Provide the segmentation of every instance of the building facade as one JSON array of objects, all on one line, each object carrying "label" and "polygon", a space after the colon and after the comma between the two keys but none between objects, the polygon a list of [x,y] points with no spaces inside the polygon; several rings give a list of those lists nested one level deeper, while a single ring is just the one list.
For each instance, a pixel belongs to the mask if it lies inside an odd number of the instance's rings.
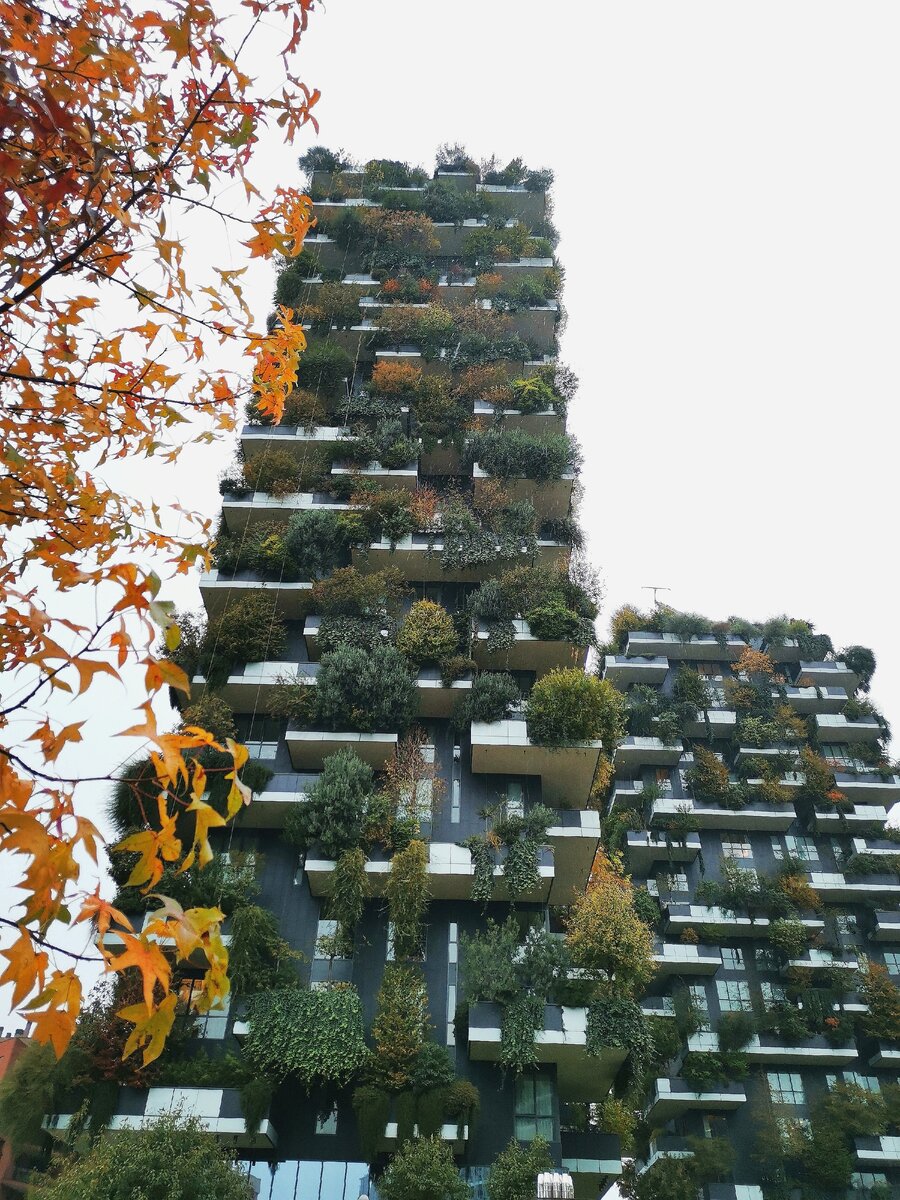
[{"label": "building facade", "polygon": [[[195,1112],[239,1156],[264,1200],[377,1200],[379,1173],[409,1138],[434,1134],[447,1146],[476,1200],[486,1197],[489,1170],[508,1145],[544,1141],[542,1186],[593,1200],[617,1183],[636,1200],[785,1200],[797,1196],[879,1199],[900,1184],[894,1084],[900,1062],[898,859],[884,820],[900,789],[884,755],[885,727],[865,698],[873,662],[859,646],[842,658],[804,622],[713,625],[666,609],[616,614],[612,645],[595,650],[596,585],[582,557],[575,503],[580,456],[565,427],[575,382],[556,360],[562,286],[544,174],[514,164],[481,172],[463,155],[445,154],[433,176],[384,159],[357,169],[322,150],[306,157],[317,228],[278,278],[275,300],[305,324],[309,343],[281,424],[264,424],[250,409],[236,469],[225,479],[215,567],[200,580],[207,622],[186,629],[179,660],[193,680],[187,717],[246,743],[254,802],[214,837],[214,890],[182,891],[183,903],[219,902],[227,914],[234,989],[228,1008],[195,1021],[142,1086],[121,1086],[107,1122],[112,1130],[175,1108]],[[587,912],[575,937],[571,906],[606,888],[615,917]],[[112,812],[123,836],[139,822],[127,788]],[[147,902],[121,888],[117,904],[137,914]],[[208,762],[211,802],[217,803],[215,761]],[[56,1133],[72,1122],[66,1111],[50,1119]]]}]

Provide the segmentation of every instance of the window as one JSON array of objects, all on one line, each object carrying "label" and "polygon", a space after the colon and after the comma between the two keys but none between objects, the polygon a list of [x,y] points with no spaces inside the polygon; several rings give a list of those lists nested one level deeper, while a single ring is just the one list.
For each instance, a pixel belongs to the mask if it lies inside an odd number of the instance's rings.
[{"label": "window", "polygon": [[758,971],[779,971],[780,965],[777,954],[771,948],[759,948],[755,950],[755,960]]},{"label": "window", "polygon": [[900,952],[894,951],[885,951],[883,956],[885,965],[891,975],[900,975]]},{"label": "window", "polygon": [[763,999],[767,1007],[780,1003],[785,1003],[787,998],[785,989],[783,985],[778,983],[772,983],[763,981],[760,985]]},{"label": "window", "polygon": [[772,845],[773,855],[776,859],[781,860],[788,856],[806,861],[819,861],[819,852],[813,839],[807,836],[799,835],[785,835],[784,843],[777,837],[772,837]]},{"label": "window", "polygon": [[737,841],[733,840],[723,840],[722,845],[722,852],[725,857],[737,859],[744,859],[753,858],[751,844],[744,840]]},{"label": "window", "polygon": [[688,878],[686,872],[671,872],[661,877],[660,882],[661,886],[667,887],[671,892],[681,892],[688,891]]},{"label": "window", "polygon": [[[844,1071],[840,1077],[842,1082],[850,1084],[872,1093],[880,1093],[880,1084],[877,1077],[864,1075],[851,1071]],[[838,1081],[838,1076],[829,1074],[826,1078],[827,1088],[832,1089]]]},{"label": "window", "polygon": [[700,1031],[708,1031],[710,1027],[708,1003],[705,984],[690,984],[687,989],[694,1009],[698,1018],[698,1027]]},{"label": "window", "polygon": [[316,1134],[329,1135],[333,1135],[337,1133],[337,1120],[338,1112],[336,1106],[326,1113],[321,1113],[317,1116],[316,1123]]},{"label": "window", "polygon": [[672,790],[672,783],[670,771],[666,768],[657,768],[655,782],[657,787],[663,795],[671,794]]},{"label": "window", "polygon": [[752,1009],[749,984],[745,981],[737,980],[720,980],[716,982],[720,1011],[748,1011]]},{"label": "window", "polygon": [[198,1015],[195,1028],[197,1037],[202,1039],[217,1040],[225,1038],[229,1015],[230,997],[226,997],[223,1002],[223,1007],[212,1009],[209,1013]]},{"label": "window", "polygon": [[721,951],[723,962],[723,968],[730,970],[736,970],[743,969],[744,965],[744,958],[742,949],[731,947],[722,947]]},{"label": "window", "polygon": [[840,914],[835,917],[835,922],[838,933],[850,935],[857,933],[857,920],[855,916],[850,914]]},{"label": "window", "polygon": [[283,723],[278,719],[260,715],[253,718],[245,741],[251,758],[270,760],[275,758]]},{"label": "window", "polygon": [[794,1073],[780,1072],[770,1073],[766,1075],[772,1101],[776,1103],[800,1105],[805,1103],[805,1094],[801,1075]]},{"label": "window", "polygon": [[539,1136],[552,1142],[554,1131],[551,1079],[542,1076],[526,1074],[517,1079],[515,1094],[515,1135],[518,1141],[529,1142]]},{"label": "window", "polygon": [[511,782],[507,784],[505,801],[504,806],[504,815],[507,819],[512,816],[524,817],[524,804],[522,783],[518,782]]}]

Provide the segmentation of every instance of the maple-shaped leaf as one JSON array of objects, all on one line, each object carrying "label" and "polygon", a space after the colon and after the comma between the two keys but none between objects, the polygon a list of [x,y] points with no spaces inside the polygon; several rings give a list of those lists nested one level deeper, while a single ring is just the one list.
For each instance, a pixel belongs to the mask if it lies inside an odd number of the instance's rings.
[{"label": "maple-shaped leaf", "polygon": [[112,921],[133,933],[133,927],[126,915],[99,896],[99,889],[86,898],[78,915],[72,923],[77,924],[94,918],[100,939],[108,932]]},{"label": "maple-shaped leaf", "polygon": [[145,926],[145,933],[164,939],[171,939],[175,942],[179,959],[187,960],[195,950],[206,947],[211,936],[218,935],[220,926],[225,916],[220,908],[193,908],[185,910],[172,898],[157,894],[157,898],[163,901],[162,906],[151,913],[152,920]]},{"label": "maple-shaped leaf", "polygon": [[49,962],[47,953],[43,951],[36,951],[34,943],[27,931],[22,930],[18,939],[7,949],[0,952],[8,960],[8,964],[0,978],[0,985],[12,984],[14,988],[11,1003],[12,1008],[16,1008],[36,986],[43,990],[45,973]]},{"label": "maple-shaped leaf", "polygon": [[61,1058],[68,1046],[76,1027],[76,1017],[66,1011],[58,1009],[51,1009],[27,1014],[33,1026],[32,1037],[40,1044],[51,1043],[57,1058]]},{"label": "maple-shaped leaf", "polygon": [[174,1020],[177,1000],[175,993],[169,993],[155,1010],[141,1003],[125,1007],[117,1012],[117,1016],[135,1025],[125,1044],[122,1056],[123,1060],[143,1047],[143,1063],[145,1067],[159,1057],[163,1050]]},{"label": "maple-shaped leaf", "polygon": [[225,826],[226,820],[216,810],[202,800],[193,799],[186,811],[195,813],[195,827],[191,850],[180,865],[178,873],[188,870],[197,860],[201,868],[207,865],[213,859],[213,852],[208,839],[208,832],[210,828]]},{"label": "maple-shaped leaf", "polygon": [[144,934],[135,936],[122,932],[122,939],[126,948],[123,954],[115,958],[107,956],[107,965],[110,970],[121,972],[131,967],[137,968],[142,974],[144,1000],[148,1010],[152,1009],[154,988],[158,982],[164,991],[168,991],[171,978],[171,966],[159,946]]},{"label": "maple-shaped leaf", "polygon": [[164,796],[160,796],[158,803],[161,823],[161,828],[157,830],[146,830],[130,835],[118,843],[113,849],[117,851],[135,852],[141,856],[126,882],[126,886],[144,886],[145,891],[151,890],[163,873],[163,862],[175,862],[181,855],[182,843],[175,833],[176,817],[167,815]]}]

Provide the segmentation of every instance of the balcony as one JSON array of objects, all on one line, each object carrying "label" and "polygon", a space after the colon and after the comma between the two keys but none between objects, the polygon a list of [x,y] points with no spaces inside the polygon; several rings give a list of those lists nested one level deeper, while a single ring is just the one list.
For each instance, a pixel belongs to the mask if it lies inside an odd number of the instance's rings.
[{"label": "balcony", "polygon": [[888,1067],[895,1070],[900,1069],[900,1048],[890,1043],[883,1042],[879,1042],[877,1051],[870,1057],[869,1062],[871,1066],[882,1067]]},{"label": "balcony", "polygon": [[597,1195],[603,1192],[610,1181],[622,1174],[621,1139],[616,1135],[608,1134],[595,1129],[575,1130],[563,1129],[561,1133],[561,1169],[572,1177],[576,1200],[596,1200]]},{"label": "balcony", "polygon": [[662,656],[630,657],[619,655],[607,655],[605,659],[604,676],[622,690],[635,683],[657,686],[664,682],[669,670],[668,658]]},{"label": "balcony", "polygon": [[309,234],[305,237],[303,248],[316,257],[320,270],[343,272],[347,270],[352,270],[362,265],[357,254],[353,252],[348,252],[338,245],[334,239],[324,234]]},{"label": "balcony", "polygon": [[900,1164],[900,1136],[892,1135],[881,1135],[883,1136],[859,1137],[854,1138],[856,1158],[861,1165],[870,1166],[884,1166]]},{"label": "balcony", "polygon": [[518,429],[536,436],[545,436],[549,434],[565,432],[565,419],[552,408],[533,413],[512,409],[497,410],[495,406],[485,401],[475,401],[473,407],[473,419],[484,429],[500,426],[506,429]]},{"label": "balcony", "polygon": [[[803,687],[789,686],[784,689],[786,702],[794,711],[802,715],[811,714],[837,713],[842,709],[848,698],[847,690],[842,687],[821,687],[807,686]],[[780,699],[780,693],[773,691],[773,698]]]},{"label": "balcony", "polygon": [[[436,1135],[445,1143],[450,1146],[454,1154],[459,1155],[464,1154],[469,1135],[469,1125],[455,1122],[449,1122],[442,1124]],[[395,1120],[386,1123],[381,1149],[384,1152],[395,1153],[399,1146],[399,1123]],[[419,1137],[419,1128],[417,1124],[413,1127],[413,1137]]]},{"label": "balcony", "polygon": [[851,695],[856,692],[859,682],[858,677],[841,661],[823,661],[815,662],[799,661],[797,682],[798,686],[842,687]]},{"label": "balcony", "polygon": [[588,807],[591,788],[601,749],[600,741],[587,742],[559,748],[552,748],[533,744],[528,737],[526,721],[518,719],[509,719],[493,723],[471,722],[471,767],[474,773],[540,776],[542,781],[542,800],[550,805],[577,808]]},{"label": "balcony", "polygon": [[[245,664],[241,670],[231,673],[222,687],[216,691],[235,713],[250,713],[267,710],[274,688],[284,683],[314,684],[319,663],[299,663],[295,661],[265,661]],[[195,702],[206,692],[207,682],[203,675],[195,675],[191,682],[191,700]]]},{"label": "balcony", "polygon": [[694,1152],[690,1149],[686,1138],[676,1135],[669,1135],[663,1134],[649,1142],[649,1150],[646,1160],[639,1161],[637,1167],[637,1174],[641,1176],[651,1169],[660,1159],[675,1158],[690,1158],[694,1156]]},{"label": "balcony", "polygon": [[838,872],[810,872],[808,881],[826,903],[847,901],[851,902],[873,900],[876,896],[890,898],[895,900],[900,898],[900,875],[894,872],[856,876],[848,876]]},{"label": "balcony", "polygon": [[599,812],[593,809],[559,809],[545,839],[552,849],[555,872],[550,891],[549,904],[556,905],[571,902],[574,892],[582,893],[587,884],[601,834],[601,821]]},{"label": "balcony", "polygon": [[540,276],[545,275],[554,269],[554,262],[552,258],[521,258],[517,260],[497,263],[491,268],[492,273],[498,274],[507,283],[515,283],[525,276],[531,275]]},{"label": "balcony", "polygon": [[609,802],[609,812],[620,811],[637,808],[642,809],[644,805],[643,794],[643,783],[639,780],[617,780],[614,784],[612,793]]},{"label": "balcony", "polygon": [[[423,534],[413,534],[399,540],[392,549],[390,542],[382,541],[374,543],[364,550],[355,547],[352,552],[353,565],[365,573],[396,568],[405,579],[412,582],[450,582],[477,583],[496,574],[506,566],[515,564],[516,560],[497,559],[489,562],[459,567],[446,567],[442,565],[441,556],[444,545],[439,535],[433,538]],[[535,565],[549,568],[558,564],[567,565],[572,549],[565,543],[553,541],[538,541],[533,561],[523,554],[519,558],[519,565]]]},{"label": "balcony", "polygon": [[[892,805],[900,800],[900,776],[888,774],[884,777],[876,771],[860,773],[835,770],[836,788],[845,794],[859,808],[859,802],[876,804]],[[885,820],[875,816],[874,820]]]},{"label": "balcony", "polygon": [[663,1124],[688,1110],[733,1111],[741,1107],[747,1099],[743,1084],[732,1081],[718,1085],[705,1092],[695,1092],[686,1081],[676,1077],[663,1077],[655,1080],[653,1096],[647,1112],[647,1120],[655,1125]]},{"label": "balcony", "polygon": [[546,215],[546,193],[542,191],[531,191],[522,186],[511,187],[487,184],[477,184],[477,192],[484,195],[490,206],[491,211],[508,218],[518,220],[530,228],[542,222]]},{"label": "balcony", "polygon": [[304,801],[309,790],[316,782],[318,775],[314,773],[279,772],[273,775],[263,792],[255,793],[251,804],[242,809],[237,822],[240,829],[283,829],[286,812],[294,805]]},{"label": "balcony", "polygon": [[[497,479],[475,463],[472,470],[476,503],[489,501],[495,484],[499,482],[510,501],[516,503],[526,501],[533,505],[539,520],[560,519],[568,516],[575,479],[574,473],[567,472],[557,479],[537,480],[524,477]],[[491,490],[486,493],[486,485]]]},{"label": "balcony", "polygon": [[780,805],[755,801],[739,809],[732,809],[711,801],[687,798],[663,797],[653,803],[651,814],[651,824],[659,825],[676,818],[686,810],[693,824],[700,829],[785,832],[797,818],[794,806],[790,804]]},{"label": "balcony", "polygon": [[573,647],[569,641],[548,641],[534,637],[525,619],[517,619],[513,622],[514,636],[512,645],[499,651],[488,652],[486,643],[489,637],[488,626],[480,625],[474,635],[472,650],[473,657],[480,667],[496,670],[534,671],[539,677],[554,669],[577,667],[583,669],[586,663],[588,646]]},{"label": "balcony", "polygon": [[676,634],[640,631],[629,633],[626,645],[626,653],[629,657],[653,655],[688,661],[736,661],[748,646],[744,639],[729,636],[720,640],[712,635],[696,636],[686,641]]},{"label": "balcony", "polygon": [[251,593],[266,593],[275,597],[275,610],[287,619],[300,619],[307,613],[311,597],[312,583],[307,581],[288,582],[263,579],[254,572],[245,571],[228,576],[214,569],[200,575],[199,586],[205,609],[210,617],[220,614],[232,603]]},{"label": "balcony", "polygon": [[296,730],[288,729],[285,739],[290,754],[292,766],[299,771],[322,770],[325,758],[345,748],[352,749],[375,770],[383,770],[393,755],[398,742],[398,733],[386,732],[363,733],[344,731],[339,732]]},{"label": "balcony", "polygon": [[644,831],[628,830],[627,835],[627,850],[629,869],[646,876],[655,863],[693,862],[701,851],[700,836],[695,831],[678,837]]},{"label": "balcony", "polygon": [[[856,803],[851,811],[845,811],[837,807],[827,809],[815,808],[813,820],[814,833],[840,834],[873,825],[883,825],[887,818],[887,810],[882,806]],[[844,790],[839,783],[839,790]]]},{"label": "balcony", "polygon": [[883,737],[883,731],[878,722],[871,718],[851,720],[841,714],[827,713],[818,713],[815,718],[817,730],[821,741],[828,743],[847,743],[870,742]]},{"label": "balcony", "polygon": [[342,478],[352,476],[361,480],[380,484],[392,490],[416,491],[419,483],[418,463],[414,461],[401,468],[387,468],[382,466],[380,462],[374,461],[364,465],[333,464],[330,472],[331,478],[336,481]]},{"label": "balcony", "polygon": [[[241,1106],[239,1089],[150,1087],[147,1091],[130,1088],[119,1088],[117,1107],[106,1128],[111,1133],[127,1129],[146,1129],[162,1115],[172,1112],[197,1117],[202,1127],[232,1149],[271,1149],[277,1145],[277,1134],[268,1116],[262,1120],[256,1133],[248,1133]],[[75,1114],[63,1113],[49,1116],[46,1126],[49,1133],[55,1138],[65,1138]]]},{"label": "balcony", "polygon": [[795,743],[780,742],[775,744],[762,747],[746,746],[740,746],[736,753],[737,761],[759,759],[776,759],[785,756],[795,760],[799,754],[799,748]]},{"label": "balcony", "polygon": [[318,510],[339,513],[351,509],[349,504],[335,501],[331,497],[312,493],[292,493],[281,496],[275,496],[265,492],[255,492],[244,496],[229,494],[223,495],[222,512],[228,531],[233,534],[242,534],[250,527],[263,523],[286,522],[293,513],[302,510]]},{"label": "balcony", "polygon": [[657,973],[661,976],[714,975],[722,964],[721,952],[717,947],[697,944],[661,943],[654,948],[653,959],[657,966]]},{"label": "balcony", "polygon": [[319,448],[338,447],[352,438],[351,430],[344,426],[296,426],[244,424],[241,434],[241,443],[244,455],[247,460],[278,450],[290,450],[295,453],[299,462],[306,453]]},{"label": "balcony", "polygon": [[874,940],[881,942],[900,942],[900,911],[879,911],[875,912]]},{"label": "balcony", "polygon": [[682,742],[678,740],[671,744],[666,744],[659,737],[637,736],[626,736],[616,747],[613,760],[616,770],[628,770],[646,766],[677,766],[683,752]]},{"label": "balcony", "polygon": [[[772,1034],[764,1033],[754,1035],[741,1052],[747,1055],[752,1065],[795,1065],[806,1068],[823,1067],[843,1067],[854,1064],[858,1057],[857,1047],[851,1043],[840,1046],[831,1046],[823,1036],[812,1037],[796,1044],[786,1044]],[[719,1049],[718,1035],[710,1032],[700,1032],[689,1036],[687,1047],[690,1052],[716,1053]]]},{"label": "balcony", "polygon": [[[606,1048],[600,1056],[586,1054],[587,1008],[547,1005],[544,1010],[543,1026],[535,1033],[535,1051],[538,1062],[556,1064],[559,1098],[565,1101],[597,1101],[605,1095],[627,1055],[627,1049],[616,1047]],[[499,1062],[501,1035],[501,1011],[498,1005],[487,1003],[470,1004],[468,1040],[470,1060]]]},{"label": "balcony", "polygon": [[711,708],[704,711],[699,711],[694,719],[686,720],[682,727],[684,734],[689,737],[702,738],[731,738],[735,731],[737,720],[736,712],[727,709]]},{"label": "balcony", "polygon": [[790,959],[782,969],[782,974],[787,974],[790,970],[803,971],[829,970],[856,972],[859,968],[859,960],[854,956],[845,958],[837,957],[830,951],[814,948],[809,948],[802,957]]},{"label": "balcony", "polygon": [[764,1200],[764,1194],[762,1188],[756,1185],[721,1183],[709,1183],[702,1190],[702,1200]]},{"label": "balcony", "polygon": [[[429,856],[427,867],[430,895],[435,900],[470,900],[475,868],[469,850],[454,843],[430,842],[428,846]],[[552,849],[543,846],[538,852],[539,883],[535,888],[519,897],[520,902],[547,904],[553,883],[555,873]],[[316,857],[314,849],[307,857],[304,868],[312,896],[327,897],[330,891],[330,882],[335,866],[334,860]],[[381,896],[390,873],[390,857],[384,851],[375,851],[367,861],[365,869],[372,895]],[[501,862],[494,867],[494,901],[508,901]]]},{"label": "balcony", "polygon": [[[668,922],[668,932],[676,933],[687,927],[706,926],[716,930],[722,936],[768,937],[770,918],[755,915],[753,919],[745,912],[733,912],[720,907],[670,901],[665,906]],[[824,931],[824,920],[815,916],[805,915],[800,917],[800,923],[811,932]]]}]

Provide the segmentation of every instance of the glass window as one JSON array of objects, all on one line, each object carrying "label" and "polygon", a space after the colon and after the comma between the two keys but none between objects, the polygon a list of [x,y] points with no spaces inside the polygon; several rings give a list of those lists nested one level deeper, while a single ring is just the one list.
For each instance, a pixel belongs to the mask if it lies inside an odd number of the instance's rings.
[{"label": "glass window", "polygon": [[688,891],[688,878],[686,872],[671,872],[662,876],[659,883],[664,887],[673,892],[679,892]]},{"label": "glass window", "polygon": [[900,952],[894,951],[884,951],[884,962],[890,974],[895,975],[900,974]]},{"label": "glass window", "polygon": [[321,1112],[317,1117],[315,1134],[329,1135],[333,1135],[337,1133],[337,1119],[338,1115],[337,1108],[333,1107],[329,1112],[322,1114]]},{"label": "glass window", "polygon": [[749,984],[745,981],[739,980],[718,980],[716,984],[720,1009],[722,1011],[748,1011],[752,1009]]},{"label": "glass window", "polygon": [[777,955],[775,951],[769,948],[757,948],[755,951],[755,960],[758,971],[777,971],[780,967],[780,963]]},{"label": "glass window", "polygon": [[722,947],[721,951],[724,969],[734,970],[743,969],[744,965],[744,957],[742,949],[731,947]]},{"label": "glass window", "polygon": [[723,856],[736,859],[747,859],[752,857],[752,848],[750,843],[744,840],[737,841],[733,840],[723,840],[722,845],[722,850]]},{"label": "glass window", "polygon": [[855,916],[851,914],[840,914],[835,917],[836,926],[838,931],[843,934],[855,934],[857,931],[857,920]]},{"label": "glass window", "polygon": [[806,861],[818,861],[820,856],[813,838],[803,835],[789,835],[784,836],[784,843],[776,836],[772,836],[772,845],[773,855],[776,859],[781,860],[788,856]]},{"label": "glass window", "polygon": [[220,1040],[225,1037],[229,1016],[230,997],[226,997],[221,1008],[216,1008],[205,1014],[197,1015],[196,1036],[203,1039]]},{"label": "glass window", "polygon": [[338,932],[338,924],[336,920],[322,919],[317,922],[317,930],[314,957],[319,960],[344,958],[348,956],[333,953],[338,947],[334,940]]},{"label": "glass window", "polygon": [[767,1006],[785,1002],[787,998],[785,988],[782,984],[763,981],[760,985],[763,999]]},{"label": "glass window", "polygon": [[552,1084],[549,1078],[538,1075],[525,1075],[516,1080],[515,1105],[515,1135],[518,1140],[528,1142],[539,1136],[549,1141],[553,1140],[553,1125]]},{"label": "glass window", "polygon": [[261,1196],[266,1196],[268,1200],[294,1200],[297,1181],[298,1165],[297,1161],[287,1161],[272,1166],[273,1171],[270,1192],[260,1192]]},{"label": "glass window", "polygon": [[699,1030],[705,1031],[710,1029],[709,1012],[708,1002],[706,992],[706,988],[704,984],[689,984],[688,989],[692,1004],[697,1014],[699,1022]]},{"label": "glass window", "polygon": [[276,757],[278,745],[282,732],[282,723],[279,719],[258,715],[252,719],[245,743],[249,751],[251,758],[270,760]]},{"label": "glass window", "polygon": [[670,794],[672,790],[672,783],[671,774],[668,768],[657,768],[655,781],[656,785],[663,794]]},{"label": "glass window", "polygon": [[521,782],[509,782],[506,788],[506,795],[504,807],[506,817],[515,816],[524,817],[524,807],[523,790]]},{"label": "glass window", "polygon": [[805,1094],[801,1076],[795,1073],[781,1072],[769,1072],[767,1076],[768,1085],[772,1100],[775,1103],[798,1105],[805,1103]]}]

